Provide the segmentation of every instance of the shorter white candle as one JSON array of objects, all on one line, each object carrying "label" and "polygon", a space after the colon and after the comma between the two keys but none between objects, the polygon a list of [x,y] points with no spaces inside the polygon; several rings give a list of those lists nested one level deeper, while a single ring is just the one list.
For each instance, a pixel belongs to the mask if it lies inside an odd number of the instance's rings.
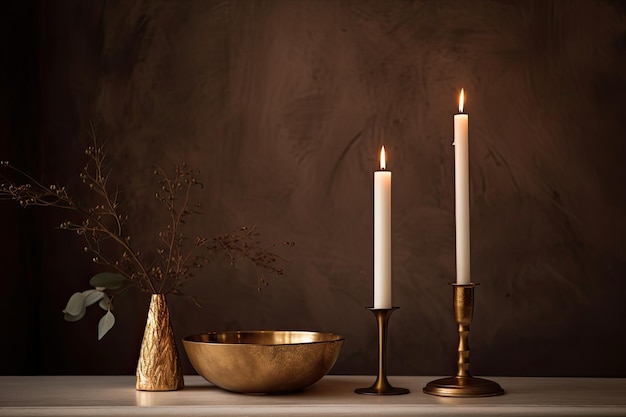
[{"label": "shorter white candle", "polygon": [[469,172],[468,127],[468,115],[463,113],[464,99],[464,91],[462,88],[459,99],[459,114],[454,115],[454,135],[455,163],[455,209],[456,231],[456,269],[457,275],[456,284],[470,284],[470,223],[469,200]]},{"label": "shorter white candle", "polygon": [[391,289],[391,172],[386,170],[386,159],[384,146],[382,146],[380,156],[380,170],[374,173],[374,308],[379,309],[385,309],[392,308]]}]

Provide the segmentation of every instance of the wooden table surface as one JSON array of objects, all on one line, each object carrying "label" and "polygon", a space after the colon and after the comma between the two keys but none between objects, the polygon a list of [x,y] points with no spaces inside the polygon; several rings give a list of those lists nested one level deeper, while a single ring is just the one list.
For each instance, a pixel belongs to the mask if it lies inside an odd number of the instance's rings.
[{"label": "wooden table surface", "polygon": [[0,416],[197,416],[201,415],[218,416],[313,416],[317,415],[346,416],[382,415],[387,416],[493,416],[497,415],[526,416],[626,416],[626,378],[534,378],[490,377],[505,389],[505,395],[495,397],[473,398],[444,398],[423,394],[422,389],[426,383],[436,377],[389,376],[391,385],[411,389],[410,394],[393,396],[356,395],[353,389],[372,385],[374,376],[347,376],[329,375],[302,392],[283,395],[245,395],[228,392],[213,386],[200,376],[185,376],[185,389],[172,392],[145,392],[135,391],[135,376],[0,376]]}]

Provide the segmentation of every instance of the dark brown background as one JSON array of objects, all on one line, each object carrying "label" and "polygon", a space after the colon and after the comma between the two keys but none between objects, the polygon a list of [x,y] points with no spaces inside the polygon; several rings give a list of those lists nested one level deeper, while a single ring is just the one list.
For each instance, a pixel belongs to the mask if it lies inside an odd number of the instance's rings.
[{"label": "dark brown background", "polygon": [[[2,6],[2,98],[0,159],[12,161],[45,181],[75,184],[84,156],[89,120],[100,120],[100,136],[108,141],[116,180],[123,188],[134,239],[142,246],[154,239],[161,214],[153,200],[152,164],[169,168],[182,160],[201,171],[205,214],[190,226],[212,236],[242,225],[257,225],[266,244],[293,239],[297,246],[282,252],[290,261],[286,274],[259,293],[253,269],[241,262],[235,270],[222,260],[213,264],[187,290],[208,300],[201,310],[184,298],[170,298],[176,336],[225,329],[308,329],[339,332],[347,339],[334,373],[375,373],[376,336],[373,316],[363,308],[372,303],[372,177],[381,143],[387,146],[393,178],[393,236],[394,304],[401,307],[391,319],[389,374],[439,375],[454,372],[457,335],[452,318],[450,282],[455,278],[454,241],[452,120],[460,87],[466,88],[470,120],[472,279],[480,283],[471,339],[473,372],[480,375],[535,375],[626,376],[624,323],[626,319],[625,169],[626,25],[623,1],[447,1],[69,1],[13,1]],[[0,203],[2,221],[1,374],[133,373],[136,362],[148,300],[144,294],[130,293],[116,303],[117,326],[101,341],[96,341],[97,310],[79,323],[65,323],[61,311],[72,292],[86,288],[89,277],[100,270],[85,257],[76,236],[54,229],[64,217],[49,210],[22,210],[7,201]]]}]

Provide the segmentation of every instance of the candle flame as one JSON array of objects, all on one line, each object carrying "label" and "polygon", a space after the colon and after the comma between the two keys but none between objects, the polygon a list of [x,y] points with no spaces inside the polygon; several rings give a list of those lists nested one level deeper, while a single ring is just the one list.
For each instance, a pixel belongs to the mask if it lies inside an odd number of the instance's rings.
[{"label": "candle flame", "polygon": [[464,103],[464,89],[462,88],[460,93],[459,102],[459,113],[463,113]]},{"label": "candle flame", "polygon": [[386,155],[384,146],[381,147],[380,158],[380,168],[381,170],[385,170],[386,168]]}]

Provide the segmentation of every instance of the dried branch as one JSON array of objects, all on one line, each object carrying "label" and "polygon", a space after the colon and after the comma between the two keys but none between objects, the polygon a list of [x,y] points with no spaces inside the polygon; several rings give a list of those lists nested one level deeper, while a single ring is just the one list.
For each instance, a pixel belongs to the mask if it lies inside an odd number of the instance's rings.
[{"label": "dried branch", "polygon": [[[109,184],[111,172],[106,163],[107,151],[97,140],[93,125],[90,134],[93,143],[85,151],[88,161],[80,174],[81,181],[89,191],[94,203],[85,207],[69,194],[66,187],[53,184],[47,186],[8,162],[0,162],[0,197],[13,199],[23,207],[35,206],[52,207],[71,211],[78,215],[80,221],[67,220],[61,223],[60,228],[74,232],[84,240],[84,251],[92,256],[92,261],[126,278],[130,285],[151,293],[163,293],[184,294],[183,288],[186,282],[194,276],[194,272],[209,263],[212,257],[219,252],[226,252],[233,265],[237,258],[243,258],[253,263],[256,269],[259,289],[268,283],[266,274],[282,275],[284,270],[276,265],[284,259],[262,247],[258,239],[259,234],[255,227],[237,229],[231,233],[213,237],[196,236],[192,238],[183,233],[187,216],[199,213],[198,206],[192,204],[194,190],[203,186],[197,180],[196,173],[184,164],[176,166],[173,175],[169,176],[162,168],[155,167],[154,172],[159,188],[155,196],[169,213],[169,222],[157,235],[155,250],[143,253],[134,247],[130,235],[125,231],[130,217],[121,211],[120,192]],[[5,176],[4,171],[12,172],[22,181],[14,181]]]}]

